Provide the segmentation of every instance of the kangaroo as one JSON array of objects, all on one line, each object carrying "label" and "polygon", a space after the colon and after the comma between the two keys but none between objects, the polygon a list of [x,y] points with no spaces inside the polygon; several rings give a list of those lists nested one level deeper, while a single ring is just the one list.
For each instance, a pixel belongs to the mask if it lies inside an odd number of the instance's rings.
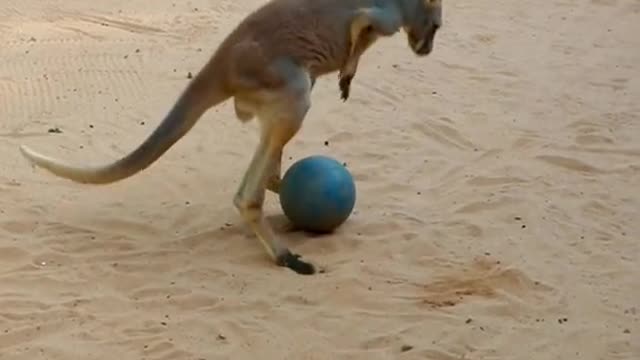
[{"label": "kangaroo", "polygon": [[406,33],[408,45],[416,56],[422,57],[431,53],[436,32],[442,25],[442,11],[441,0],[271,0],[246,16],[224,39],[204,66],[193,78],[182,92],[156,129],[132,152],[118,160],[102,166],[78,166],[37,152],[24,145],[20,146],[20,151],[32,165],[38,166],[60,177],[84,184],[107,184],[122,180],[146,169],[187,133],[205,112],[232,98],[236,118],[243,123],[256,117],[260,124],[259,142],[233,199],[233,204],[260,241],[275,264],[288,268],[299,274],[308,275],[316,273],[316,267],[288,249],[277,237],[263,215],[263,207],[266,191],[279,192],[281,177],[281,159],[285,146],[299,130],[311,105],[310,93],[318,77],[339,71],[340,98],[344,101],[348,100],[350,86],[357,70],[359,58],[380,38],[391,36],[402,29]]}]

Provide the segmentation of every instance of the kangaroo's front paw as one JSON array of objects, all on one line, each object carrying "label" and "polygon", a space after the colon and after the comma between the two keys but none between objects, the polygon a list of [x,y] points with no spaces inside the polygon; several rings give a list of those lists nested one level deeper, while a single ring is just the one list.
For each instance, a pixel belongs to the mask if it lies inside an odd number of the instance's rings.
[{"label": "kangaroo's front paw", "polygon": [[350,87],[353,77],[353,75],[346,75],[339,78],[339,87],[341,91],[341,98],[344,102],[345,101],[347,100],[350,94]]}]

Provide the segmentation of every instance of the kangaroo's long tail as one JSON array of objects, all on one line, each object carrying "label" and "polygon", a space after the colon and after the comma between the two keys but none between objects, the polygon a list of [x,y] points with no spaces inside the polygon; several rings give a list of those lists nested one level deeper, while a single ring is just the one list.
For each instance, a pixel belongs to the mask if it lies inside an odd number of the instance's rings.
[{"label": "kangaroo's long tail", "polygon": [[141,171],[151,165],[188,132],[208,109],[228,99],[229,95],[225,90],[218,78],[205,70],[193,79],[156,129],[133,151],[124,157],[110,164],[99,166],[82,166],[70,164],[63,161],[37,152],[24,145],[20,147],[21,153],[32,163],[60,177],[77,182],[89,184],[105,184],[115,182],[131,176]]}]

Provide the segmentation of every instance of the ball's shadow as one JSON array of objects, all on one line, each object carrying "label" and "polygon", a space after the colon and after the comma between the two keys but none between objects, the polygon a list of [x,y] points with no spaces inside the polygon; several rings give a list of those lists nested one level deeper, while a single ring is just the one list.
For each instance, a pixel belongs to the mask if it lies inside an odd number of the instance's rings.
[{"label": "ball's shadow", "polygon": [[304,241],[305,238],[318,238],[331,236],[332,232],[313,232],[304,230],[297,227],[283,214],[281,213],[279,214],[273,214],[265,216],[273,227],[275,232],[278,234],[284,234],[293,235],[292,240],[297,241]]}]

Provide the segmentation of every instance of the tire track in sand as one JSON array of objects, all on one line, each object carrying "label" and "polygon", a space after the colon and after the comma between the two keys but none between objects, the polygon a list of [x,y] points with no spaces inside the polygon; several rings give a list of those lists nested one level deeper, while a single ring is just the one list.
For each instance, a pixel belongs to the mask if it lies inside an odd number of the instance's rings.
[{"label": "tire track in sand", "polygon": [[89,106],[98,97],[109,95],[116,102],[118,98],[137,99],[144,91],[143,79],[138,69],[140,65],[136,66],[122,56],[111,54],[91,53],[87,54],[56,54],[35,59],[18,62],[7,62],[0,64],[0,79],[10,79],[0,81],[0,91],[3,95],[0,101],[0,117],[12,118],[64,117],[76,112],[81,108]]},{"label": "tire track in sand", "polygon": [[[18,10],[25,6],[10,0],[0,11],[0,18],[5,27],[0,29],[0,38],[3,42],[3,51],[14,54],[13,61],[0,63],[0,91],[3,95],[0,101],[0,116],[19,119],[51,117],[60,118],[78,110],[78,102],[81,108],[91,104],[101,94],[110,95],[116,103],[118,98],[135,99],[143,92],[143,77],[139,74],[144,67],[143,55],[135,53],[141,44],[154,43],[157,37],[175,38],[180,36],[163,30],[158,24],[167,24],[165,17],[134,16],[114,16],[56,8],[48,8],[27,17]],[[117,47],[105,46],[105,42],[123,43]],[[105,48],[110,49],[110,53],[105,53]]]}]

